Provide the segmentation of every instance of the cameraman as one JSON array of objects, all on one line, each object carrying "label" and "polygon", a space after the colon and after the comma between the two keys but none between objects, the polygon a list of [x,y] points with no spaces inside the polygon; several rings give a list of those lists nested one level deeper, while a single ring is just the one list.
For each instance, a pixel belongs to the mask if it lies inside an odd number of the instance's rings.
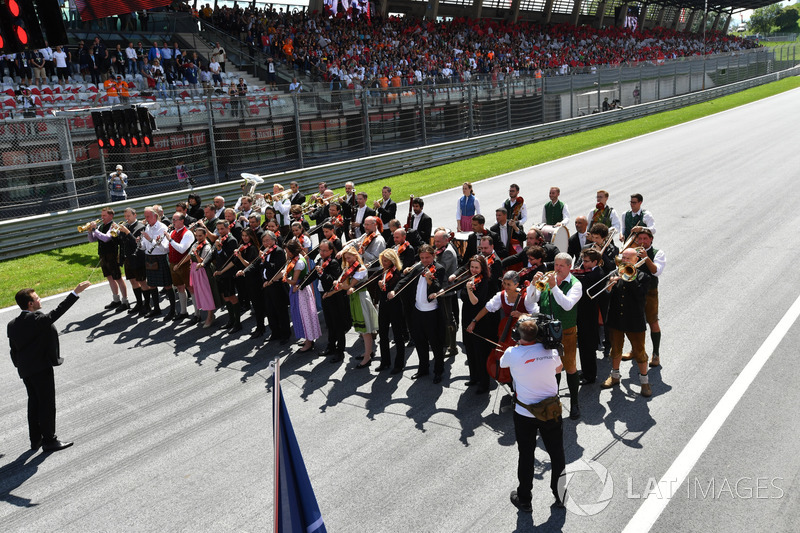
[{"label": "cameraman", "polygon": [[537,431],[541,433],[542,440],[551,461],[551,490],[556,499],[555,505],[563,508],[563,502],[557,491],[559,477],[565,469],[565,458],[563,442],[561,407],[558,397],[558,387],[555,376],[561,372],[562,365],[557,349],[547,349],[536,343],[538,328],[534,319],[524,315],[517,324],[520,341],[519,345],[506,350],[500,360],[500,367],[510,369],[516,394],[515,398],[514,425],[519,454],[518,463],[518,488],[509,495],[512,503],[523,512],[532,512],[532,487],[534,471],[534,455]]}]

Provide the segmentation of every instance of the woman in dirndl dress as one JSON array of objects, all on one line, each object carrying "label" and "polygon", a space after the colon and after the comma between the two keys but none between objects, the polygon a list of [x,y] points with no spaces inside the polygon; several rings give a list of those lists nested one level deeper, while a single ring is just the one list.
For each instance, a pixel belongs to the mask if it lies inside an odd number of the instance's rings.
[{"label": "woman in dirndl dress", "polygon": [[363,260],[355,247],[349,245],[341,252],[344,262],[341,287],[346,288],[349,299],[353,326],[356,332],[360,333],[364,343],[364,352],[361,363],[356,366],[357,369],[367,368],[371,363],[373,351],[374,337],[377,333],[379,324],[378,313],[367,290],[358,290],[358,286],[366,283],[369,274],[363,264]]},{"label": "woman in dirndl dress", "polygon": [[472,226],[472,217],[477,214],[480,214],[480,206],[479,202],[475,196],[471,182],[464,182],[462,186],[463,195],[457,200],[456,214],[457,222],[456,226],[462,232],[469,232],[473,231]]},{"label": "woman in dirndl dress", "polygon": [[[302,253],[307,263],[310,273],[316,267],[315,262],[309,255],[312,249],[311,237],[304,232],[304,228],[301,222],[293,222],[290,227],[293,239],[300,243],[302,247]],[[316,306],[318,310],[321,309],[321,296],[315,283],[311,284]]]},{"label": "woman in dirndl dress", "polygon": [[299,352],[307,352],[313,349],[315,340],[321,336],[321,327],[319,322],[316,304],[311,286],[309,284],[300,290],[300,285],[310,273],[307,261],[302,254],[302,247],[298,241],[294,240],[286,244],[287,263],[284,273],[283,281],[290,285],[290,313],[295,336],[305,341]]},{"label": "woman in dirndl dress", "polygon": [[195,230],[196,242],[190,253],[191,268],[190,269],[190,286],[193,291],[193,296],[195,303],[195,313],[200,319],[200,311],[207,311],[207,316],[205,321],[202,326],[204,329],[210,327],[215,319],[214,312],[218,306],[218,302],[215,300],[214,293],[211,287],[208,276],[203,266],[203,262],[211,252],[211,245],[206,241],[207,229],[198,226]]}]

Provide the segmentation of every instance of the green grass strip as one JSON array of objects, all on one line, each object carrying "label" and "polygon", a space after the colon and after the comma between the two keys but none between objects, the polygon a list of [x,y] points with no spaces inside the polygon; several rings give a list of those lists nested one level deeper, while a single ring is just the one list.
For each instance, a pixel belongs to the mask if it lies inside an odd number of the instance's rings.
[{"label": "green grass strip", "polygon": [[[800,87],[800,77],[792,77],[706,102],[679,109],[571,135],[538,142],[528,145],[428,169],[357,185],[357,190],[367,192],[370,200],[380,197],[381,187],[390,183],[395,200],[401,201],[410,195],[421,196],[458,186],[465,181],[474,182],[505,173],[518,170],[666,128],[723,111]],[[92,270],[98,263],[96,243],[79,245],[2,262],[0,281],[0,307],[14,305],[14,293],[20,288],[33,287],[41,297],[72,289],[80,281],[88,278],[93,282],[103,281],[100,269]],[[398,213],[399,218],[404,219],[406,213]]]}]

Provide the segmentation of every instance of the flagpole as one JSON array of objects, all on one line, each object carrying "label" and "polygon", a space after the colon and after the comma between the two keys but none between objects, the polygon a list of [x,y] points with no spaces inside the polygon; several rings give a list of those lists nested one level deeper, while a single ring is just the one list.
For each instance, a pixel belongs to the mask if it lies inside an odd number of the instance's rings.
[{"label": "flagpole", "polygon": [[274,526],[273,531],[277,533],[279,524],[280,482],[279,476],[280,472],[280,461],[279,457],[280,449],[280,381],[279,358],[274,363],[275,367],[274,374],[273,399],[274,407],[274,462]]}]

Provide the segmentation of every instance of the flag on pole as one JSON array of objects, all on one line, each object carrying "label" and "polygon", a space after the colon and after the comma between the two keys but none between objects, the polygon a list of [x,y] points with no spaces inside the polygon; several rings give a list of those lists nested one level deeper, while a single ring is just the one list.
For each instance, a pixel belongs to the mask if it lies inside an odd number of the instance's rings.
[{"label": "flag on pole", "polygon": [[280,383],[279,362],[276,362],[274,376],[275,380],[273,390],[273,417],[275,460],[275,482],[274,517],[275,523],[274,532],[279,533],[327,533],[314,493],[291,423],[283,398]]}]

